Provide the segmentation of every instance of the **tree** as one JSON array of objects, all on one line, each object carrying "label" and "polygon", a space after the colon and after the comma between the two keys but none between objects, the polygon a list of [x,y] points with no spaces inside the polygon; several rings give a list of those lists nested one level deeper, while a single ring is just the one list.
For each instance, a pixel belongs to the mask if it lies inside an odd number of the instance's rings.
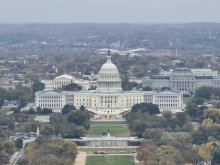
[{"label": "tree", "polygon": [[208,139],[206,135],[201,131],[196,131],[191,133],[192,137],[192,143],[199,145],[204,143],[207,142]]},{"label": "tree", "polygon": [[23,147],[23,139],[19,138],[15,141],[15,147],[16,145],[17,149],[22,149]]},{"label": "tree", "polygon": [[36,113],[41,114],[41,107],[37,107],[36,109]]},{"label": "tree", "polygon": [[211,153],[212,157],[212,161],[211,161],[213,165],[216,165],[214,164],[219,165],[220,163],[220,148],[218,147],[216,148],[214,148]]},{"label": "tree", "polygon": [[206,162],[211,161],[212,157],[210,147],[208,144],[201,144],[203,145],[199,146],[199,152],[198,152],[201,158],[202,157]]},{"label": "tree", "polygon": [[145,91],[152,91],[153,89],[151,87],[147,86],[145,87],[143,87],[142,90]]},{"label": "tree", "polygon": [[39,123],[34,121],[32,122],[25,122],[22,124],[21,125],[21,131],[24,132],[28,132],[26,133],[31,132],[36,132],[37,130],[38,125],[39,127]]},{"label": "tree", "polygon": [[172,90],[168,87],[162,87],[161,90]]},{"label": "tree", "polygon": [[80,111],[85,111],[86,109],[82,104],[80,107]]},{"label": "tree", "polygon": [[34,95],[35,93],[35,92],[44,90],[45,88],[45,84],[37,80],[36,79],[33,83],[32,87],[33,93]]},{"label": "tree", "polygon": [[148,103],[141,103],[139,104],[140,103],[133,105],[131,110],[134,112],[140,111],[144,113],[145,112],[147,112],[151,115],[155,114],[159,114],[160,112],[158,106],[156,104]]},{"label": "tree", "polygon": [[204,101],[205,101],[204,98],[196,97],[194,97],[191,101],[191,102],[196,104],[197,105],[203,105]]},{"label": "tree", "polygon": [[57,113],[55,113],[51,115],[50,118],[50,123],[54,126],[55,130],[55,133],[56,135],[64,133],[63,132],[65,127],[66,127],[70,124],[66,121],[66,117],[64,115]]},{"label": "tree", "polygon": [[208,118],[212,119],[213,123],[218,123],[220,120],[220,110],[215,108],[209,108],[208,110],[204,111],[203,116],[204,118]]},{"label": "tree", "polygon": [[62,109],[62,114],[66,114],[72,111],[73,110],[77,109],[76,108],[74,105],[66,104]]},{"label": "tree", "polygon": [[63,153],[62,155],[66,157],[71,158],[73,161],[76,157],[77,153],[77,147],[76,143],[68,141],[66,142],[64,142],[63,147],[64,152]]},{"label": "tree", "polygon": [[195,93],[195,97],[203,98],[206,99],[210,100],[214,92],[214,88],[212,87],[207,86],[203,86],[203,87],[198,88]]},{"label": "tree", "polygon": [[137,148],[137,159],[140,161],[144,161],[144,162],[146,165],[151,164],[154,158],[154,153],[156,149],[157,146],[151,141],[147,140],[149,141],[145,141],[142,145],[142,146]]},{"label": "tree", "polygon": [[19,107],[23,108],[24,107],[28,104],[28,101],[24,99],[20,99],[19,103]]},{"label": "tree", "polygon": [[183,163],[183,159],[181,153],[173,147],[164,145],[163,145],[159,147],[158,147],[154,153],[155,154],[155,158],[154,158],[158,163],[160,165],[172,165],[181,164]]},{"label": "tree", "polygon": [[41,129],[40,133],[46,136],[50,136],[54,135],[55,131],[54,127],[52,127],[54,126],[50,124],[46,124],[42,130]]},{"label": "tree", "polygon": [[15,146],[14,142],[8,141],[3,141],[2,148],[4,152],[10,155],[12,155],[13,154],[15,150]]},{"label": "tree", "polygon": [[182,132],[183,127],[186,123],[187,119],[186,114],[183,112],[178,112],[180,113],[176,113],[176,120],[178,125],[180,126]]},{"label": "tree", "polygon": [[1,88],[0,89],[0,108],[4,105],[5,97],[5,90]]},{"label": "tree", "polygon": [[168,110],[164,111],[163,110],[162,115],[165,119],[172,118],[172,112],[170,111],[166,111]]},{"label": "tree", "polygon": [[71,84],[66,85],[62,87],[62,90],[69,91],[78,91],[82,90],[82,86],[79,86],[79,85],[75,83],[71,83]]},{"label": "tree", "polygon": [[28,110],[28,114],[35,114],[36,112],[32,107]]},{"label": "tree", "polygon": [[219,101],[215,104],[215,108],[220,109],[220,101]]},{"label": "tree", "polygon": [[[30,165],[28,164],[35,165],[40,165],[38,164],[47,165],[45,164],[52,165],[68,165],[73,164],[77,154],[77,146],[74,142],[66,141],[59,139],[52,140],[51,138],[45,138],[40,140],[41,142],[39,143],[39,136],[36,140],[35,144],[28,144],[25,148],[25,156],[24,158],[25,160],[23,165]],[[18,165],[22,165],[22,161],[21,163]]]},{"label": "tree", "polygon": [[192,103],[189,102],[186,107],[186,111],[188,115],[189,113],[190,119],[198,117],[199,111],[198,113],[199,109],[198,106],[196,104]]},{"label": "tree", "polygon": [[148,126],[147,127],[147,122],[138,121],[134,123],[132,124],[134,124],[133,129],[134,132],[136,132],[136,134],[138,137],[142,137],[142,134]]},{"label": "tree", "polygon": [[146,128],[143,134],[143,138],[146,139],[150,139],[156,143],[157,144],[158,144],[160,139],[164,132],[162,129],[147,128],[147,130]]},{"label": "tree", "polygon": [[89,127],[89,117],[90,119],[89,112],[87,111],[81,111],[77,110],[77,111],[70,112],[67,117],[67,121],[70,123],[73,123],[77,125],[81,125],[85,127],[87,130]]},{"label": "tree", "polygon": [[48,108],[43,108],[41,112],[41,114],[47,114],[52,113],[52,109]]}]

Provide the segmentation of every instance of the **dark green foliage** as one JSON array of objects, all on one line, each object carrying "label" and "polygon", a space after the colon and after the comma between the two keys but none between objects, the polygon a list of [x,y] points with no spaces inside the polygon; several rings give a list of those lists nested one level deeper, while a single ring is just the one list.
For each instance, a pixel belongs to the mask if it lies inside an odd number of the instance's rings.
[{"label": "dark green foliage", "polygon": [[55,132],[56,135],[60,134],[61,135],[65,138],[77,138],[85,134],[85,130],[89,129],[90,125],[89,120],[90,116],[88,111],[83,111],[78,110],[74,111],[69,112],[71,113],[63,114],[53,114],[50,119],[50,123],[54,126]]},{"label": "dark green foliage", "polygon": [[70,83],[72,84],[69,84],[65,86],[63,86],[62,90],[69,91],[78,91],[82,90],[82,86],[79,86],[79,85],[75,83]]},{"label": "dark green foliage", "polygon": [[162,118],[155,115],[149,115],[149,113],[145,112],[146,113],[138,112],[132,112],[132,111],[128,113],[126,117],[128,124],[129,128],[133,134],[134,134],[140,137],[142,136],[143,132],[146,128],[157,128],[161,127],[162,122]]},{"label": "dark green foliage", "polygon": [[66,104],[62,109],[62,114],[66,114],[70,112],[71,112],[71,111],[76,109],[77,108],[73,105]]},{"label": "dark green foliage", "polygon": [[143,133],[143,138],[145,139],[149,139],[153,140],[156,144],[158,144],[161,138],[161,137],[164,133],[165,132],[161,129],[157,129],[159,128],[155,129],[154,128],[152,129],[146,129]]},{"label": "dark green foliage", "polygon": [[23,139],[19,138],[15,141],[15,145],[18,149],[22,149],[23,147]]},{"label": "dark green foliage", "polygon": [[151,115],[155,114],[159,114],[160,112],[158,106],[156,104],[148,103],[139,103],[141,104],[137,104],[133,105],[131,110],[133,111],[131,112],[137,112],[139,111],[144,113],[145,112],[149,113]]},{"label": "dark green foliage", "polygon": [[5,93],[6,91],[4,89],[0,88],[0,108],[4,105],[5,97]]},{"label": "dark green foliage", "polygon": [[86,109],[82,104],[79,109],[81,111],[85,111]]},{"label": "dark green foliage", "polygon": [[134,123],[133,127],[133,131],[136,132],[136,136],[141,137],[142,137],[142,134],[145,130],[146,129],[148,128],[147,122],[141,121],[138,122],[138,121]]},{"label": "dark green foliage", "polygon": [[36,79],[33,83],[32,87],[33,93],[34,95],[35,92],[44,90],[45,86],[45,84],[37,80]]},{"label": "dark green foliage", "polygon": [[77,125],[83,125],[87,130],[89,127],[89,112],[87,111],[76,111],[72,112],[68,115],[67,120],[69,123],[73,123]]},{"label": "dark green foliage", "polygon": [[197,105],[193,103],[189,102],[186,107],[186,112],[190,117],[190,119],[193,119],[194,117],[194,119],[199,117],[199,109]]},{"label": "dark green foliage", "polygon": [[220,136],[220,126],[216,124],[212,124],[214,125],[206,126],[201,126],[197,129],[199,130],[192,133],[192,139],[193,143],[198,144],[202,144],[207,142],[209,138],[213,138],[218,140],[220,139],[219,134]]},{"label": "dark green foliage", "polygon": [[172,90],[168,87],[162,87],[161,90]]},{"label": "dark green foliage", "polygon": [[205,99],[200,97],[194,97],[191,101],[191,102],[196,104],[197,105],[202,105],[204,103]]},{"label": "dark green foliage", "polygon": [[20,99],[19,103],[19,107],[23,108],[24,107],[28,104],[28,101],[24,99]]},{"label": "dark green foliage", "polygon": [[211,153],[212,155],[212,161],[211,161],[213,165],[220,165],[220,148],[218,147],[217,147],[213,149]]},{"label": "dark green foliage", "polygon": [[180,126],[182,132],[183,127],[186,123],[187,122],[187,118],[186,113],[182,112],[178,112],[180,113],[176,113],[176,120],[178,125]]},{"label": "dark green foliage", "polygon": [[44,108],[42,109],[39,107],[37,107],[36,112],[38,114],[47,114],[52,113],[52,109],[48,108]]},{"label": "dark green foliage", "polygon": [[15,113],[20,113],[21,112],[21,108],[19,107],[15,107],[17,108],[11,108],[11,112],[12,111]]},{"label": "dark green foliage", "polygon": [[17,165],[28,165],[28,160],[24,158],[22,158],[17,161]]},{"label": "dark green foliage", "polygon": [[37,107],[36,109],[36,113],[40,114],[41,112],[41,107]]},{"label": "dark green foliage", "polygon": [[52,109],[48,108],[43,108],[41,112],[41,114],[47,114],[52,113]]},{"label": "dark green foliage", "polygon": [[215,104],[215,108],[216,108],[220,109],[220,101],[219,101]]},{"label": "dark green foliage", "polygon": [[30,108],[28,112],[28,114],[35,114],[37,112],[32,108]]},{"label": "dark green foliage", "polygon": [[150,87],[146,86],[147,87],[143,87],[142,90],[145,91],[150,91],[154,90]]},{"label": "dark green foliage", "polygon": [[211,95],[212,96],[214,92],[214,88],[212,87],[204,86],[199,88],[198,88],[195,93],[195,96],[200,98],[209,99],[207,100],[211,99]]}]

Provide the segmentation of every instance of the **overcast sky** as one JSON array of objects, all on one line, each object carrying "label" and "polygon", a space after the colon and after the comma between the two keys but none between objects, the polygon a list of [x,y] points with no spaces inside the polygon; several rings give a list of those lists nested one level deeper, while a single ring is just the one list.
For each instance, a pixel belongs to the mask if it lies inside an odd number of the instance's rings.
[{"label": "overcast sky", "polygon": [[0,0],[0,23],[74,23],[82,22],[109,23],[176,23],[199,22],[220,22],[220,0]]}]

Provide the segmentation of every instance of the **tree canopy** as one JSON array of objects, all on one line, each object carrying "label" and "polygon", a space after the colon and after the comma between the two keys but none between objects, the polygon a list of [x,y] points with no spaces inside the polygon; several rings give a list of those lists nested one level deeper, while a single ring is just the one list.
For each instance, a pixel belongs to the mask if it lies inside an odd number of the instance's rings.
[{"label": "tree canopy", "polygon": [[131,112],[136,112],[138,111],[143,112],[147,112],[151,115],[155,114],[159,114],[160,112],[158,106],[156,104],[148,103],[141,103],[139,104],[140,103],[133,105],[131,110],[133,111]]}]

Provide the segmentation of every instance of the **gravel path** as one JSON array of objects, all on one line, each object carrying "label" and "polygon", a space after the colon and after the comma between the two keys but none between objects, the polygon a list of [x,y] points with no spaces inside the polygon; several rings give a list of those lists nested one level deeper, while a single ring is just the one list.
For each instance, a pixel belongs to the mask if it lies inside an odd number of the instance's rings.
[{"label": "gravel path", "polygon": [[78,156],[76,157],[74,165],[85,165],[86,163],[86,152],[80,152],[76,155]]}]

